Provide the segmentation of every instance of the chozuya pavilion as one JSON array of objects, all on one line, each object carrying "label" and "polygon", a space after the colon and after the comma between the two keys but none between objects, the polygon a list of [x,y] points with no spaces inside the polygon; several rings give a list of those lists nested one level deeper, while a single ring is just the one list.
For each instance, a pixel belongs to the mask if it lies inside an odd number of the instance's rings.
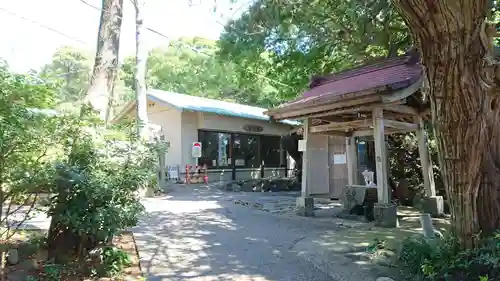
[{"label": "chozuya pavilion", "polygon": [[[389,172],[387,154],[386,136],[394,133],[415,132],[419,141],[419,149],[424,180],[425,196],[423,206],[428,206],[426,212],[436,216],[443,212],[443,198],[436,195],[433,174],[424,131],[424,120],[430,117],[430,105],[421,90],[423,85],[423,70],[418,53],[412,49],[402,56],[382,60],[345,71],[312,79],[309,90],[300,97],[264,112],[275,120],[295,119],[303,121],[303,141],[301,142],[303,154],[301,195],[297,200],[297,211],[300,216],[314,216],[314,197],[324,194],[340,193],[344,208],[351,208],[353,200],[362,205],[366,191],[370,189],[362,181],[362,174],[366,169],[370,170],[370,165],[361,165],[360,161],[370,149],[361,149],[360,142],[373,149],[372,166],[376,187],[374,207],[375,221],[382,225],[393,226],[396,222],[396,205],[391,203],[391,189],[388,182]],[[343,175],[347,180],[341,181]],[[361,195],[360,199],[352,198]]]}]

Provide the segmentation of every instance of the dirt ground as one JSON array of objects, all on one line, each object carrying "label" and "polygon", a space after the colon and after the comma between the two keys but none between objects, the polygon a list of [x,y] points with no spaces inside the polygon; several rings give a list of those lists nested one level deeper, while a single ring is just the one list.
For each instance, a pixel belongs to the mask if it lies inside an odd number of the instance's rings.
[{"label": "dirt ground", "polygon": [[[108,280],[118,281],[123,280],[145,280],[142,275],[140,267],[137,249],[135,244],[135,240],[131,232],[125,232],[115,238],[113,241],[114,246],[121,249],[129,254],[132,262],[131,266],[125,269],[119,276],[112,278],[98,278],[86,276],[82,269],[87,266],[75,263],[62,266],[52,265],[47,260],[47,250],[41,242],[40,238],[44,236],[43,232],[32,230],[30,231],[21,231],[6,243],[2,243],[11,249],[17,247],[19,255],[19,263],[12,265],[7,265],[5,270],[8,281],[44,281],[69,280],[73,281]],[[60,278],[54,276],[54,267],[60,274]]]}]

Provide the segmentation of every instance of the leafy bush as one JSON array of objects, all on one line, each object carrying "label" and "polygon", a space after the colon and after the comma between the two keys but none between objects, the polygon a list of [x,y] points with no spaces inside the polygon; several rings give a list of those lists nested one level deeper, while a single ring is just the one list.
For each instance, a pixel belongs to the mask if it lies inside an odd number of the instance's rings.
[{"label": "leafy bush", "polygon": [[455,281],[484,280],[500,280],[500,232],[493,237],[485,240],[483,245],[474,249],[468,250],[463,250],[459,248],[456,238],[450,235],[446,236],[441,239],[426,239],[422,237],[417,238],[413,237],[406,239],[403,243],[401,251],[398,260],[398,264],[405,276],[414,280],[451,280]]},{"label": "leafy bush", "polygon": [[[79,258],[84,257],[89,250],[101,245],[107,245],[115,235],[129,227],[135,226],[143,208],[137,195],[139,188],[147,183],[152,173],[156,171],[155,166],[157,162],[158,154],[164,148],[156,143],[146,143],[138,141],[132,132],[133,128],[128,127],[130,134],[118,134],[110,133],[113,129],[128,130],[123,127],[106,129],[95,119],[92,111],[88,110],[78,117],[66,117],[64,121],[66,129],[66,140],[64,144],[65,157],[54,168],[54,195],[49,205],[49,213],[52,217],[52,224],[49,233],[49,255],[62,263],[68,254],[76,254]],[[118,139],[119,135],[127,139]]]},{"label": "leafy bush", "polygon": [[[54,116],[55,112],[49,109],[54,105],[55,91],[29,75],[14,74],[0,61],[0,203],[3,211],[0,221],[1,225],[6,226],[1,229],[0,233],[1,239],[7,239],[15,233],[18,227],[31,213],[34,208],[33,202],[41,188],[49,182],[50,175],[46,169],[52,161],[51,150],[59,142],[54,136],[58,130],[57,120]],[[17,209],[16,204],[31,205],[25,216],[16,222],[12,222],[12,215]]]},{"label": "leafy bush", "polygon": [[103,266],[101,270],[104,275],[109,276],[114,276],[121,272],[124,268],[130,266],[132,262],[129,255],[124,251],[115,247],[105,247],[102,252],[102,266]]}]

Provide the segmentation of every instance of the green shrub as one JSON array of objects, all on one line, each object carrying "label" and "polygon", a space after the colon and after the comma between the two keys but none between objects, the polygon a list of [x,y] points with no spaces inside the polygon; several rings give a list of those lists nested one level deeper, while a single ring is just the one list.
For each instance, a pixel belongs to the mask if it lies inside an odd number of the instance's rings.
[{"label": "green shrub", "polygon": [[115,276],[121,272],[124,268],[130,266],[132,262],[129,255],[124,251],[115,247],[107,247],[103,249],[101,256],[102,260],[102,264],[101,273],[106,276],[110,277]]},{"label": "green shrub", "polygon": [[401,251],[398,258],[398,265],[406,278],[414,280],[425,280],[438,281],[445,280],[462,281],[485,280],[489,281],[496,280],[500,280],[500,232],[491,238],[485,240],[483,246],[470,250],[463,250],[458,247],[457,241],[453,236],[449,235],[439,239],[426,239],[422,237],[414,237],[408,238],[403,242]]},{"label": "green shrub", "polygon": [[49,248],[49,256],[58,262],[62,262],[71,255],[83,258],[89,250],[108,244],[116,234],[130,227],[135,226],[140,215],[144,210],[137,193],[139,189],[147,183],[151,175],[155,173],[158,154],[162,149],[161,145],[154,143],[147,143],[138,141],[131,132],[128,140],[116,139],[117,134],[109,133],[114,128],[105,128],[96,123],[91,117],[83,115],[71,120],[66,116],[67,130],[67,140],[63,147],[67,155],[54,167],[53,194],[49,206],[49,213],[52,217],[52,223],[48,238]]}]

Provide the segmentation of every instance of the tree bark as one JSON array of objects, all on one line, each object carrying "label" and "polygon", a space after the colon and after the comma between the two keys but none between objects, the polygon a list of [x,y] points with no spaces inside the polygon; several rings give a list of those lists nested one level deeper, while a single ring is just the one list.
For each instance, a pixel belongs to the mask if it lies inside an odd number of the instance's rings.
[{"label": "tree bark", "polygon": [[147,104],[146,72],[148,52],[143,39],[145,26],[144,25],[144,18],[143,16],[144,12],[145,0],[134,0],[136,11],[136,54],[135,77],[134,76],[135,84],[136,103],[137,105],[136,111],[137,115],[137,132],[139,137],[144,140],[148,138],[148,127]]},{"label": "tree bark", "polygon": [[102,6],[98,36],[98,40],[94,66],[89,88],[86,99],[99,113],[101,118],[107,123],[110,117],[111,104],[113,101],[113,94],[115,81],[117,76],[119,61],[119,48],[122,19],[123,0],[102,0]]},{"label": "tree bark", "polygon": [[500,125],[500,101],[495,83],[495,65],[491,63],[493,56],[492,38],[485,38],[485,20],[489,13],[487,0],[439,0],[393,0],[409,27],[422,58],[429,87],[427,93],[431,102],[433,123],[438,143],[441,170],[452,213],[452,224],[463,246],[470,248],[481,242],[478,234],[488,235],[500,228]]}]

